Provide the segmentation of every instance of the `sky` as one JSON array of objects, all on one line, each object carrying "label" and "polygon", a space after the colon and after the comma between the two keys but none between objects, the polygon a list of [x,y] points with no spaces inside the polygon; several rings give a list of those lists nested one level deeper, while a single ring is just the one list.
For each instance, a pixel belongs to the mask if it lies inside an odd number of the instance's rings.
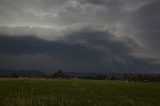
[{"label": "sky", "polygon": [[145,72],[143,73],[152,72],[160,72],[154,67],[159,67],[160,59],[160,20],[160,0],[0,0],[0,69],[39,69],[49,73],[62,68],[64,71],[87,72],[93,71],[94,72]]}]

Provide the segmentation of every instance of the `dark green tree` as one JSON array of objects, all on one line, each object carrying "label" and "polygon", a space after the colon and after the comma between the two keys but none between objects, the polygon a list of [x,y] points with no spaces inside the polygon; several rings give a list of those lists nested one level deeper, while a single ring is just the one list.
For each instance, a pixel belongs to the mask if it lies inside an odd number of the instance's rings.
[{"label": "dark green tree", "polygon": [[12,73],[11,77],[14,78],[18,78],[19,77],[17,73]]},{"label": "dark green tree", "polygon": [[57,72],[53,73],[52,78],[64,78],[65,76],[63,72],[63,70],[58,70]]}]

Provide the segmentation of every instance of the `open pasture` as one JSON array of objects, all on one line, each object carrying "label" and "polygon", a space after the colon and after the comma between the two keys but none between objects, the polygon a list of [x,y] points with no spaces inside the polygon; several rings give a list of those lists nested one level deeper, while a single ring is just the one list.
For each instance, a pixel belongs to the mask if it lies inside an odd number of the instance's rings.
[{"label": "open pasture", "polygon": [[96,80],[60,80],[40,79],[0,79],[0,106],[160,106],[160,84],[158,83],[150,83],[130,82],[118,81]]}]

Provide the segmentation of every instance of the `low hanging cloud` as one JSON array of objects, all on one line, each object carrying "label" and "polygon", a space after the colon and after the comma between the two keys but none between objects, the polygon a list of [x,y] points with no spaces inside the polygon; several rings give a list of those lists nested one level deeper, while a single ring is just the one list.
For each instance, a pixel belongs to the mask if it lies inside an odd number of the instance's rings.
[{"label": "low hanging cloud", "polygon": [[[125,43],[114,38],[114,36],[108,32],[97,31],[83,30],[82,31],[76,32],[73,33],[65,36],[58,40],[52,41],[41,39],[37,37],[31,36],[11,36],[1,35],[0,38],[0,45],[2,49],[1,49],[0,53],[3,54],[19,55],[28,54],[43,54],[54,55],[54,54],[58,55],[65,54],[65,53],[69,55],[70,53],[75,52],[75,56],[77,54],[83,54],[84,51],[86,54],[90,55],[94,54],[95,51],[97,55],[99,51],[100,54],[105,54],[106,56],[106,53],[112,54],[123,55],[129,55],[131,52],[131,50]],[[63,51],[64,49],[64,53]]]},{"label": "low hanging cloud", "polygon": [[[146,59],[136,58],[132,53],[132,48],[126,45],[126,43],[116,39],[113,35],[108,32],[95,31],[87,30],[81,30],[83,31],[75,32],[66,36],[61,39],[53,41],[46,40],[31,36],[12,36],[0,35],[0,48],[1,48],[0,52],[1,62],[0,60],[1,65],[0,67],[5,68],[5,67],[9,68],[20,69],[22,68],[47,70],[48,72],[52,72],[52,70],[59,69],[61,68],[67,71],[79,71],[83,72],[87,71],[102,72],[136,72],[140,70],[143,72],[148,72],[148,69],[143,69],[145,65],[145,67],[150,67],[151,63]],[[137,70],[136,67],[140,68]]]}]

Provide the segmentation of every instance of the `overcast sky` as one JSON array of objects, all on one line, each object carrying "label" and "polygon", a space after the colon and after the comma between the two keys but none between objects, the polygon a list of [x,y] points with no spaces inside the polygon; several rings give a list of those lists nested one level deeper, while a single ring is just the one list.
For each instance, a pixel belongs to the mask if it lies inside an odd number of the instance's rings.
[{"label": "overcast sky", "polygon": [[92,70],[96,71],[101,70],[105,71],[109,66],[106,64],[115,65],[117,68],[117,64],[139,64],[136,62],[152,60],[151,63],[159,62],[160,56],[160,18],[160,0],[0,0],[0,68],[5,69],[34,69],[51,70],[63,69],[69,71],[88,71]]}]

